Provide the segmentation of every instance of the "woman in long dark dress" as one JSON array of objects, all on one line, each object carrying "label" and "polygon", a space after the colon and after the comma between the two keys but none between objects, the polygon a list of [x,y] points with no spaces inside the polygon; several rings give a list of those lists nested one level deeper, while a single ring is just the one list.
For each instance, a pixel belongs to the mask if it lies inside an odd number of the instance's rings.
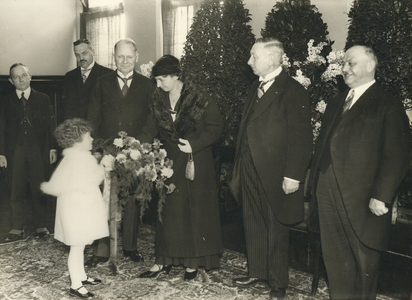
[{"label": "woman in long dark dress", "polygon": [[[167,156],[173,160],[174,175],[168,180],[176,185],[176,189],[172,194],[168,195],[161,214],[162,222],[157,222],[156,233],[156,258],[154,266],[148,271],[140,274],[140,277],[147,278],[157,277],[160,273],[168,273],[173,265],[183,265],[186,269],[183,279],[188,280],[195,278],[199,267],[203,267],[207,270],[219,267],[219,255],[222,251],[222,243],[217,194],[217,186],[211,145],[218,140],[223,130],[224,124],[220,111],[212,99],[189,84],[184,83],[179,79],[180,71],[178,59],[170,55],[165,55],[157,61],[152,70],[152,76],[156,79],[157,87],[153,93],[151,108],[153,116],[153,123],[147,125],[152,128],[150,132],[157,131],[167,152]],[[189,153],[193,154],[195,169],[195,177],[193,181],[186,178],[185,174]],[[157,130],[153,130],[154,125]]]}]

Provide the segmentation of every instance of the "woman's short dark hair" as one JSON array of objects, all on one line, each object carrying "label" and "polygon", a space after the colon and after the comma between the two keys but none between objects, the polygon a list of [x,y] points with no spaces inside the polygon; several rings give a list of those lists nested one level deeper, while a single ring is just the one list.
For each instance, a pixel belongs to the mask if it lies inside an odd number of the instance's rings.
[{"label": "woman's short dark hair", "polygon": [[63,148],[71,148],[74,144],[82,141],[82,136],[87,133],[93,131],[90,122],[80,118],[74,118],[72,119],[68,119],[58,126],[54,132],[54,134],[59,145]]},{"label": "woman's short dark hair", "polygon": [[181,71],[180,68],[179,60],[175,57],[171,55],[164,55],[156,61],[156,62],[152,69],[152,76],[153,78],[158,76],[167,75],[174,75],[179,76]]}]

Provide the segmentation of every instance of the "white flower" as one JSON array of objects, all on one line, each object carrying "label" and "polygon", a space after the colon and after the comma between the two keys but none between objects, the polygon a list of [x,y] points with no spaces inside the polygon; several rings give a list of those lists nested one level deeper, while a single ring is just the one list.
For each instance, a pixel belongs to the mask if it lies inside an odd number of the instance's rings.
[{"label": "white flower", "polygon": [[120,163],[124,163],[127,159],[126,155],[122,153],[120,153],[116,156],[116,160]]},{"label": "white flower", "polygon": [[161,175],[167,178],[170,178],[172,176],[174,171],[172,170],[174,169],[168,168],[163,168],[161,171]]},{"label": "white flower", "polygon": [[327,105],[324,100],[322,100],[318,102],[316,106],[315,110],[323,114],[325,111]]},{"label": "white flower", "polygon": [[139,150],[130,150],[130,157],[134,160],[136,160],[140,158],[141,156],[141,154]]},{"label": "white flower", "polygon": [[282,59],[282,66],[287,69],[291,67],[291,65],[289,61],[289,59],[285,53],[284,52]]},{"label": "white flower", "polygon": [[152,69],[154,65],[154,64],[151,60],[150,62],[146,64],[142,64],[140,67],[141,74],[149,78],[151,77]]},{"label": "white flower", "polygon": [[112,155],[105,155],[101,161],[101,165],[103,166],[106,171],[111,171],[113,170],[113,166],[115,159]]},{"label": "white flower", "polygon": [[293,78],[297,81],[303,86],[307,89],[311,83],[310,79],[304,76],[301,70],[297,70],[296,75],[298,76],[293,76]]},{"label": "white flower", "polygon": [[123,147],[123,139],[121,138],[116,138],[113,143],[116,147],[120,148]]},{"label": "white flower", "polygon": [[137,176],[141,175],[144,171],[145,170],[142,166],[140,169],[135,171]]}]

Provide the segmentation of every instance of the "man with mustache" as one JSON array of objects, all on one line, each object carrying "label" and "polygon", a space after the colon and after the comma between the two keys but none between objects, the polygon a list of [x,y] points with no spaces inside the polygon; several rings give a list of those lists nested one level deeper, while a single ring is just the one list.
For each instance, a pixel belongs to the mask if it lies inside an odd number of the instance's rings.
[{"label": "man with mustache", "polygon": [[59,122],[76,117],[86,119],[87,115],[87,110],[96,79],[108,73],[113,72],[113,70],[100,65],[94,60],[94,50],[89,40],[85,39],[79,39],[73,43],[73,49],[77,61],[78,67],[66,73],[64,80],[64,89],[60,105],[59,114]]},{"label": "man with mustache", "polygon": [[378,65],[377,57],[371,48],[364,46],[354,46],[346,51],[342,70],[345,82],[350,89],[330,100],[322,120],[322,127],[311,166],[312,185],[317,189],[311,193],[317,198],[322,248],[332,299],[376,299],[381,254],[388,246],[391,218],[388,208],[408,168],[410,157],[410,133],[407,116],[401,102],[388,95],[375,80],[375,72]]},{"label": "man with mustache", "polygon": [[[120,131],[125,131],[130,136],[136,137],[146,123],[149,112],[149,100],[151,95],[152,85],[151,80],[138,73],[134,70],[138,59],[137,46],[133,40],[127,38],[119,40],[114,47],[114,57],[117,70],[101,77],[97,81],[92,97],[88,112],[88,119],[92,122],[95,137],[113,141],[117,137]],[[133,194],[127,202],[124,208],[123,225],[123,253],[125,257],[130,257],[133,261],[138,262],[143,260],[143,256],[137,252],[137,236],[139,221],[139,205],[137,205]],[[93,257],[85,265],[95,267],[98,263],[107,261],[109,257],[109,239],[106,238],[99,241],[95,247]]]}]

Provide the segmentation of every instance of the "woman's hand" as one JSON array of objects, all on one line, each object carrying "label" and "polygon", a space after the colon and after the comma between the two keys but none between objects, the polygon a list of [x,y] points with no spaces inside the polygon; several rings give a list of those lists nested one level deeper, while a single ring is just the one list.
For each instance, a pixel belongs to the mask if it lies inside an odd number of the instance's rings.
[{"label": "woman's hand", "polygon": [[186,153],[191,153],[192,151],[191,145],[190,144],[188,140],[183,139],[179,139],[180,144],[178,144],[179,149],[183,152]]}]

